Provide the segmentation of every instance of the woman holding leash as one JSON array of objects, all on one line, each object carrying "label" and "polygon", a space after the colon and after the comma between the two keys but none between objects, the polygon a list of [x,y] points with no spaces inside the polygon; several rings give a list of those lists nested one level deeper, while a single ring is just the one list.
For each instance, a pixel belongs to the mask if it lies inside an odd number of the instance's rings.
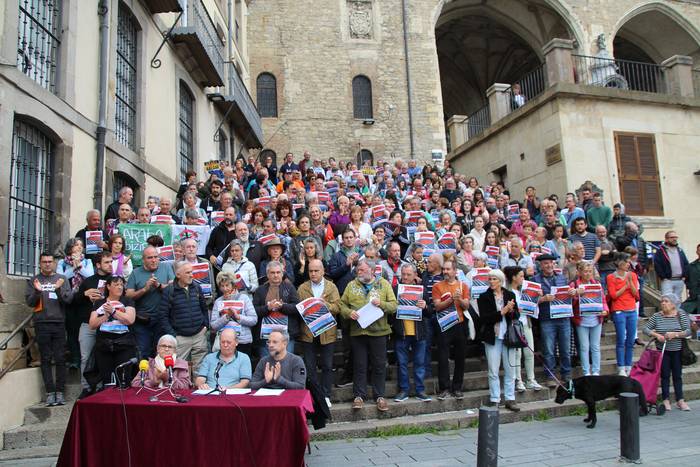
[{"label": "woman holding leash", "polygon": [[660,306],[661,310],[652,316],[644,329],[645,334],[656,339],[656,347],[660,350],[666,344],[661,370],[661,382],[663,403],[667,411],[671,411],[669,383],[670,376],[672,375],[676,404],[679,409],[687,412],[691,409],[684,400],[682,384],[682,372],[681,357],[683,340],[690,335],[690,325],[688,315],[678,309],[678,298],[673,294],[664,294],[661,299]]},{"label": "woman holding leash", "polygon": [[515,295],[512,291],[504,288],[506,281],[502,271],[495,269],[489,272],[489,288],[477,298],[480,313],[481,325],[481,334],[485,349],[488,365],[488,376],[490,396],[489,406],[498,406],[501,397],[499,374],[500,367],[502,361],[504,370],[504,381],[505,403],[506,408],[514,412],[521,411],[515,400],[515,364],[510,356],[515,354],[515,350],[505,347],[504,339],[509,323],[520,318]]}]

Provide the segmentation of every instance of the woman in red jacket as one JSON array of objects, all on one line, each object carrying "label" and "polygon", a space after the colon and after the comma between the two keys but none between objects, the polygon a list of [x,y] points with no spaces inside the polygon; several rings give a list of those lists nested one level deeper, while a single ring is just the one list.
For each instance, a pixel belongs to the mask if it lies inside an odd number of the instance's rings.
[{"label": "woman in red jacket", "polygon": [[580,297],[585,294],[584,284],[601,284],[594,277],[594,270],[593,265],[584,261],[577,263],[577,272],[578,276],[575,281],[571,282],[570,287],[576,289],[577,295],[573,301],[573,311],[574,315],[572,319],[578,338],[579,354],[584,376],[592,375],[596,376],[600,374],[600,363],[601,359],[600,346],[600,341],[603,321],[609,310],[601,288],[601,296],[603,307],[603,313],[598,315],[592,314],[586,314],[582,315],[580,311]]},{"label": "woman in red jacket", "polygon": [[630,271],[629,255],[623,253],[615,260],[616,271],[608,276],[607,282],[608,286],[608,294],[611,300],[610,308],[617,335],[616,342],[616,355],[619,375],[628,376],[631,369],[638,314],[636,304],[639,299],[639,282],[636,273]]}]

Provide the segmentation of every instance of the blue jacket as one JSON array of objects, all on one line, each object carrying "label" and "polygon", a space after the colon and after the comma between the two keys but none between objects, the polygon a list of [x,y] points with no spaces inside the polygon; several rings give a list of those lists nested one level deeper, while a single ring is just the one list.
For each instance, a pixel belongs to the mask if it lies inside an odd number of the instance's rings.
[{"label": "blue jacket", "polygon": [[347,254],[341,249],[332,256],[328,264],[327,276],[334,282],[341,296],[349,283],[354,279],[354,275],[352,271],[352,267],[347,265]]},{"label": "blue jacket", "polygon": [[[549,278],[545,278],[542,273],[538,273],[533,277],[532,281],[541,285],[543,295],[547,295],[551,293],[551,287],[567,286],[569,284],[563,274],[555,274]],[[538,304],[539,310],[538,319],[541,321],[550,320],[550,302],[544,301]]]},{"label": "blue jacket", "polygon": [[187,291],[175,281],[164,289],[159,308],[160,321],[163,333],[175,336],[192,336],[198,333],[205,326],[209,326],[209,319],[206,301],[198,284],[192,282]]},{"label": "blue jacket", "polygon": [[[662,244],[660,248],[656,252],[653,260],[654,264],[654,268],[659,279],[671,279],[672,273],[670,262],[666,249],[666,245]],[[679,246],[678,248],[682,269],[682,279],[687,279],[689,272],[689,263],[683,250]]]}]

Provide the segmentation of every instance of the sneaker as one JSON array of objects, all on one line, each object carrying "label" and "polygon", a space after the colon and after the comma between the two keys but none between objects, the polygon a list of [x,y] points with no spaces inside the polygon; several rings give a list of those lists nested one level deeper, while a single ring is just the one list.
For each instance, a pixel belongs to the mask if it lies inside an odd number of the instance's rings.
[{"label": "sneaker", "polygon": [[526,388],[529,389],[536,391],[540,391],[544,388],[535,380],[531,380],[526,383]]},{"label": "sneaker", "polygon": [[521,380],[517,380],[515,389],[516,391],[521,393],[526,391],[526,387]]},{"label": "sneaker", "polygon": [[52,393],[47,393],[46,401],[46,405],[47,407],[51,407],[56,405],[56,397],[55,393],[51,392]]},{"label": "sneaker", "polygon": [[93,394],[93,391],[90,389],[88,388],[84,388],[78,397],[78,400],[81,400]]},{"label": "sneaker", "polygon": [[419,400],[423,402],[431,402],[432,400],[433,399],[424,392],[418,392],[415,397]]},{"label": "sneaker", "polygon": [[402,402],[407,400],[408,399],[408,395],[405,391],[401,391],[395,396],[394,401],[397,402]]},{"label": "sneaker", "polygon": [[344,376],[343,376],[339,382],[336,385],[337,388],[343,388],[351,386],[353,383],[352,379],[348,377]]},{"label": "sneaker", "polygon": [[354,410],[359,410],[363,408],[364,402],[362,398],[360,397],[355,397],[353,401],[352,408]]},{"label": "sneaker", "polygon": [[440,393],[437,398],[442,401],[447,399],[451,396],[450,395],[449,391],[445,390],[441,392]]},{"label": "sneaker", "polygon": [[593,371],[592,376],[600,376],[600,372],[594,372]]},{"label": "sneaker", "polygon": [[464,394],[460,391],[456,391],[452,392],[452,395],[455,399],[460,400],[464,399]]},{"label": "sneaker", "polygon": [[325,401],[329,409],[333,406],[332,405],[330,398],[326,397],[325,396]]},{"label": "sneaker", "polygon": [[384,397],[378,397],[376,401],[377,410],[381,412],[387,412],[389,409],[388,403]]},{"label": "sneaker", "polygon": [[514,400],[508,400],[510,401],[506,401],[505,404],[506,409],[507,409],[513,412],[518,412],[521,410],[520,408]]},{"label": "sneaker", "polygon": [[63,392],[56,392],[55,395],[55,405],[59,406],[61,405],[65,405],[65,401],[64,394]]},{"label": "sneaker", "polygon": [[618,372],[618,376],[628,376],[624,367],[619,367]]}]

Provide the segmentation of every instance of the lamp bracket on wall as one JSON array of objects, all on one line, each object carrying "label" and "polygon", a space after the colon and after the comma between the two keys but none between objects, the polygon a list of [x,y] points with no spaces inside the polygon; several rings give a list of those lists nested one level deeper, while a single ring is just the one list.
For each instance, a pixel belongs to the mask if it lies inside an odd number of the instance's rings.
[{"label": "lamp bracket on wall", "polygon": [[160,67],[162,63],[160,59],[157,58],[160,52],[169,38],[172,36],[172,32],[175,27],[179,22],[182,15],[184,11],[181,11],[178,15],[176,19],[173,24],[164,36],[162,41],[160,45],[156,51],[150,63],[152,68],[156,69]]}]

